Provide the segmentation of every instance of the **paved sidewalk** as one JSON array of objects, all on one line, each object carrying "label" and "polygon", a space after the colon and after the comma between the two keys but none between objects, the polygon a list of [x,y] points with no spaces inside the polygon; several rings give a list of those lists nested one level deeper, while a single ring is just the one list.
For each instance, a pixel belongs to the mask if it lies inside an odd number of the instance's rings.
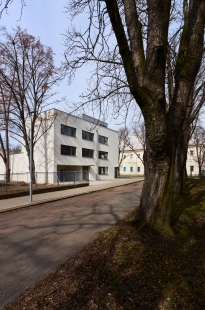
[{"label": "paved sidewalk", "polygon": [[34,194],[32,198],[33,202],[30,204],[30,197],[28,196],[17,197],[13,198],[0,200],[0,213],[22,208],[30,206],[33,206],[53,201],[64,199],[75,196],[81,195],[114,187],[121,186],[143,180],[143,177],[136,178],[131,178],[133,179],[125,178],[118,179],[103,181],[90,181],[90,185],[86,187],[82,187],[73,189],[69,189],[60,191],[51,192],[40,194]]}]

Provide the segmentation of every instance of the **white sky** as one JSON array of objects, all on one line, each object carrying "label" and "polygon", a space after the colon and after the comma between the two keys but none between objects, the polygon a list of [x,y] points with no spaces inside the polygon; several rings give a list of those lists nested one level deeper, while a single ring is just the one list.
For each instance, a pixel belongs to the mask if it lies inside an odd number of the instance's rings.
[{"label": "white sky", "polygon": [[[63,60],[63,35],[69,23],[67,16],[63,11],[65,11],[64,6],[68,2],[65,0],[26,0],[26,5],[23,9],[22,16],[21,13],[21,0],[13,0],[12,4],[8,7],[7,14],[5,10],[0,21],[0,26],[6,26],[7,30],[10,31],[18,25],[27,30],[28,33],[36,37],[40,38],[42,45],[51,46],[55,54],[55,62],[56,66],[60,65],[61,60]],[[59,93],[58,98],[67,97],[68,101],[77,102],[79,99],[79,95],[85,91],[86,87],[86,79],[89,75],[90,68],[87,65],[84,69],[77,73],[74,81],[70,87],[65,79],[58,90]],[[117,120],[105,120],[109,123],[109,127],[116,130],[121,126],[122,118]],[[60,103],[56,108],[70,112],[65,103]],[[83,27],[83,18],[80,22]]]}]

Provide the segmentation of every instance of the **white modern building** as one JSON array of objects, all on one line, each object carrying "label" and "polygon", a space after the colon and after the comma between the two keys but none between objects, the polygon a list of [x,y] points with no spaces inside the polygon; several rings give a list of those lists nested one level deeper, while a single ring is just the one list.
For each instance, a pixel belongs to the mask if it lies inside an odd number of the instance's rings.
[{"label": "white modern building", "polygon": [[[118,165],[118,132],[108,128],[107,123],[98,120],[84,114],[80,116],[74,116],[62,111],[55,109],[51,109],[41,113],[43,121],[38,132],[39,139],[34,148],[34,152],[35,170],[38,174],[38,183],[51,183],[55,182],[55,174],[57,171],[61,178],[66,171],[75,172],[82,171],[87,171],[89,175],[89,180],[103,180],[115,178]],[[21,174],[25,173],[29,171],[29,161],[24,146],[21,153],[12,155],[10,159],[11,174]],[[0,157],[0,174],[5,173],[5,168],[2,160]],[[38,123],[35,128],[39,128]],[[18,175],[18,180],[21,177]],[[31,121],[28,119],[28,123]]]},{"label": "white modern building", "polygon": [[144,174],[144,168],[143,159],[144,149],[142,145],[136,136],[129,136],[129,141],[130,146],[126,146],[124,150],[120,155],[120,159],[122,159],[120,167],[120,175],[123,176],[130,176],[128,177],[135,176],[143,176]]}]

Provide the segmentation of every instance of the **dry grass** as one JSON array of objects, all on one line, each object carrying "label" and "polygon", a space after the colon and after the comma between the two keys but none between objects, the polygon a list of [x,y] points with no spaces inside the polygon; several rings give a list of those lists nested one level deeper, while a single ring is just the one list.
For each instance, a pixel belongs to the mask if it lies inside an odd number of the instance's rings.
[{"label": "dry grass", "polygon": [[197,180],[190,180],[187,185],[184,195],[179,198],[175,198],[173,215],[174,235],[169,238],[148,229],[138,233],[135,224],[136,211],[129,214],[122,220],[102,234],[96,239],[33,287],[29,289],[10,305],[5,308],[6,310],[35,309],[53,309],[57,310],[70,309],[103,309],[127,310],[140,309],[144,310],[155,309],[161,309],[170,310],[175,309],[198,310],[205,309],[205,181]]}]

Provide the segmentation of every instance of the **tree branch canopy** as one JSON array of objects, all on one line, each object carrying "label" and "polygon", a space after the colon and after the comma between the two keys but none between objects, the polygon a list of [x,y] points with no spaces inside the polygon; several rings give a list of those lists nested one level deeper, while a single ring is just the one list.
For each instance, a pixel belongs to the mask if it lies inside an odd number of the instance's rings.
[{"label": "tree branch canopy", "polygon": [[[5,127],[5,136],[9,131],[12,135],[12,137],[24,145],[29,159],[30,153],[30,145],[34,146],[40,138],[50,127],[56,116],[50,114],[50,122],[46,129],[42,127],[47,121],[47,115],[45,118],[41,113],[44,108],[51,104],[59,102],[59,100],[53,99],[56,93],[55,91],[52,91],[52,87],[60,82],[62,78],[60,70],[54,66],[53,52],[50,47],[44,46],[39,39],[29,34],[24,30],[18,27],[11,33],[7,32],[6,28],[1,28],[0,55],[0,94],[2,98],[6,98],[2,94],[6,94],[7,99],[4,100],[4,104],[7,108],[9,117],[4,113],[4,117],[1,117],[1,121],[5,124],[9,122],[9,126]],[[31,111],[33,115],[32,128],[30,128],[30,122],[27,118],[31,115]],[[29,130],[32,130],[33,141],[30,140]]]},{"label": "tree branch canopy", "polygon": [[130,108],[128,101],[139,107],[144,118],[146,131],[146,145],[144,158],[145,170],[145,179],[140,206],[139,217],[141,222],[146,223],[153,227],[167,229],[170,225],[175,159],[177,144],[188,111],[190,102],[198,72],[203,65],[201,61],[204,53],[205,0],[183,0],[176,1],[168,0],[106,0],[102,1],[92,0],[77,1],[70,1],[67,10],[71,15],[73,24],[76,16],[86,11],[88,15],[88,26],[81,31],[72,26],[68,30],[65,36],[65,49],[66,60],[64,66],[69,77],[74,76],[76,69],[83,65],[91,62],[94,67],[86,94],[82,96],[88,104],[95,102],[101,112],[106,100],[109,110],[112,106],[114,111],[126,110]]}]

